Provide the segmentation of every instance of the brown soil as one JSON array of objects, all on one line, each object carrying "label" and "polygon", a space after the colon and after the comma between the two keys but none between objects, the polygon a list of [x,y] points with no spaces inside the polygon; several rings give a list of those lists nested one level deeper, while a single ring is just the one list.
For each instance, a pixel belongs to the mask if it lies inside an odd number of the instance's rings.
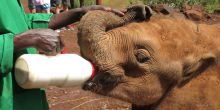
[{"label": "brown soil", "polygon": [[[50,110],[130,110],[131,108],[131,104],[115,99],[98,95],[88,92],[81,90],[80,87],[67,88],[49,87],[46,92],[50,108]],[[76,29],[74,30],[66,30],[61,32],[60,34],[62,37],[69,53],[74,53],[79,54],[79,48],[77,44],[77,39],[76,34],[77,30]],[[220,23],[220,16],[215,15],[212,20],[206,21],[210,24],[216,23]],[[23,5],[26,12],[29,12],[27,6],[27,0],[21,0]]]}]

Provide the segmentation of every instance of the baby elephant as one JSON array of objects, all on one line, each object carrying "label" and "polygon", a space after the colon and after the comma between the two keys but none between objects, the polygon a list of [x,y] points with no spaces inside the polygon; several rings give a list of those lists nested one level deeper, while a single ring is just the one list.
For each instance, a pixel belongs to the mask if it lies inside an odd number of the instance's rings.
[{"label": "baby elephant", "polygon": [[110,96],[132,103],[133,105],[132,109],[141,109],[145,110],[149,109],[164,110],[220,110],[220,78],[220,66],[219,62],[220,54],[220,28],[216,26],[201,24],[197,24],[185,19],[178,19],[156,15],[152,15],[152,11],[148,6],[140,5],[128,7],[125,17],[119,17],[110,12],[96,11],[92,11],[86,14],[81,20],[79,26],[78,39],[78,43],[80,47],[82,56],[87,59],[93,62],[97,69],[97,73],[95,77],[87,82],[83,88],[99,94]]}]

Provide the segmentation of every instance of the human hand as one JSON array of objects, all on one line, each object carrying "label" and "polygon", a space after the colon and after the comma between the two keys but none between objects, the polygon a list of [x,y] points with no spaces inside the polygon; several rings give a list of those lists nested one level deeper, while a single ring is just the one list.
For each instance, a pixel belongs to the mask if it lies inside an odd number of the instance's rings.
[{"label": "human hand", "polygon": [[34,47],[36,48],[43,53],[47,54],[51,52],[56,52],[56,53],[60,52],[62,47],[63,47],[63,44],[60,38],[58,33],[51,29],[32,29],[15,36],[14,41],[14,50],[17,51],[18,51],[25,48],[30,47]]},{"label": "human hand", "polygon": [[112,9],[112,8],[100,5],[94,5],[87,7],[83,7],[83,10],[86,12],[93,10],[101,10],[105,11],[112,12],[120,16],[124,16],[124,12],[116,9]]}]

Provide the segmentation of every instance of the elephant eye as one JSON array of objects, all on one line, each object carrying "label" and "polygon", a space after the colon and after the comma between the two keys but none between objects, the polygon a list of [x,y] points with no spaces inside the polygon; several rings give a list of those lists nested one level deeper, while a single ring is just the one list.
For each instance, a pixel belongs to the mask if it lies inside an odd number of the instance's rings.
[{"label": "elephant eye", "polygon": [[150,56],[148,52],[147,51],[143,49],[140,49],[136,51],[135,54],[136,58],[138,62],[143,63],[148,62],[150,60]]}]

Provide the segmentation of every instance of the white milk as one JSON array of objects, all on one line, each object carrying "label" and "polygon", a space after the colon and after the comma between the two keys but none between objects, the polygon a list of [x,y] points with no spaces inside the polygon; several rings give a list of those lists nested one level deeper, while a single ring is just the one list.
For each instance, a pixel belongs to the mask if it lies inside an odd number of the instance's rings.
[{"label": "white milk", "polygon": [[24,54],[18,58],[15,64],[15,78],[19,86],[26,89],[37,88],[46,88],[50,86],[67,87],[80,86],[94,75],[94,69],[91,63],[80,56],[75,54],[61,54],[54,56],[48,56],[37,54]]}]

